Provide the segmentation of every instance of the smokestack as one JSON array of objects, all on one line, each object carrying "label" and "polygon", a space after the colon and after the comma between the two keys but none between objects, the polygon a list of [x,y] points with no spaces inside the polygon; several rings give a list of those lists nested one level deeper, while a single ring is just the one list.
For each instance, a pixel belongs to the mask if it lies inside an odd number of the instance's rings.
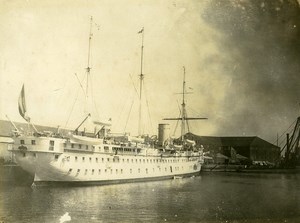
[{"label": "smokestack", "polygon": [[163,146],[164,142],[169,138],[170,134],[169,135],[170,129],[169,124],[159,124],[158,127],[158,144],[159,146]]}]

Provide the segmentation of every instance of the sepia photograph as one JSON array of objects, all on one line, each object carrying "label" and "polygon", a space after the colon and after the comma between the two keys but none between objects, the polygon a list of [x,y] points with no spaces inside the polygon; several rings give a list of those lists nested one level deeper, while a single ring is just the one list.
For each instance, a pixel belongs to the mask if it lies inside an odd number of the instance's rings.
[{"label": "sepia photograph", "polygon": [[0,215],[0,223],[129,222],[267,223],[300,223],[300,0],[43,0],[0,0]]}]

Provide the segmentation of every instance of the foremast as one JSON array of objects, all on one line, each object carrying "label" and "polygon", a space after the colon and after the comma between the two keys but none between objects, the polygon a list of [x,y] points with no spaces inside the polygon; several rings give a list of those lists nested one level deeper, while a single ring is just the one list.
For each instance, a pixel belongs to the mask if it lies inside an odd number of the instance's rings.
[{"label": "foremast", "polygon": [[[90,25],[88,41],[88,46],[87,63],[87,67],[85,68],[86,72],[86,83],[85,90],[83,87],[81,83],[76,74],[75,74],[83,91],[85,95],[85,104],[84,109],[85,117],[84,119],[78,126],[74,131],[77,136],[79,128],[85,124],[87,120],[93,116],[92,112],[93,108],[92,110],[93,105],[95,105],[96,113],[98,114],[96,106],[94,101],[93,94],[93,88],[91,74],[91,68],[92,70],[91,63],[91,55],[92,57],[91,51],[93,32],[93,25],[97,26],[99,31],[99,25],[93,22],[93,18],[91,15],[90,20]],[[104,123],[93,120],[93,124],[102,125],[104,125],[108,126],[109,124],[108,123]],[[100,130],[96,132],[96,128],[94,131],[96,137],[100,131]],[[85,129],[84,127],[84,131],[85,133]]]},{"label": "foremast", "polygon": [[92,38],[93,34],[92,33],[93,17],[91,15],[90,20],[90,29],[89,33],[88,50],[88,55],[86,71],[86,79],[87,77],[86,86],[86,96],[85,94],[86,98],[86,111],[89,111],[88,105],[89,95],[89,87],[90,75],[91,67],[90,63],[91,53],[91,48]]}]

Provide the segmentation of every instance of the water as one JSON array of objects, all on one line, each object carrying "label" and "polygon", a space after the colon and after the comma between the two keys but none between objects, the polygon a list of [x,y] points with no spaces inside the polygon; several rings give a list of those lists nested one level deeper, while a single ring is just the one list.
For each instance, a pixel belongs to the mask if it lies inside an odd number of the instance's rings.
[{"label": "water", "polygon": [[61,217],[68,212],[72,222],[300,222],[300,174],[274,174],[204,173],[197,177],[153,182],[83,187],[41,187],[32,189],[28,186],[7,186],[1,188],[0,197],[0,222],[60,222]]}]

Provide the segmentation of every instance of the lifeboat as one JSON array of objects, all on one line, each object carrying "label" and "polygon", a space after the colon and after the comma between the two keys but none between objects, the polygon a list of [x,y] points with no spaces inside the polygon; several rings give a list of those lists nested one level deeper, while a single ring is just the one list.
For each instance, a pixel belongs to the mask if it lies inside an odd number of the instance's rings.
[{"label": "lifeboat", "polygon": [[72,135],[72,140],[78,143],[87,144],[91,144],[96,145],[101,144],[103,143],[103,139],[95,138],[88,137],[86,136]]}]

